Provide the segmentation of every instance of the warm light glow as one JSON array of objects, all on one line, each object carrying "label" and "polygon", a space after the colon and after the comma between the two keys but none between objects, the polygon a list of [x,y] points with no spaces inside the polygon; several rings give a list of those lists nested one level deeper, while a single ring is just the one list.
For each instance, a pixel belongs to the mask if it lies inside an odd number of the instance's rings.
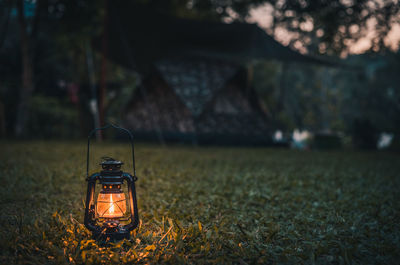
[{"label": "warm light glow", "polygon": [[108,211],[110,215],[111,214],[114,214],[114,204],[112,196],[110,198],[112,199],[110,201],[111,205]]},{"label": "warm light glow", "polygon": [[99,193],[97,201],[97,212],[99,216],[99,217],[106,218],[114,218],[123,217],[123,216],[126,212],[126,203],[125,194],[123,193]]}]

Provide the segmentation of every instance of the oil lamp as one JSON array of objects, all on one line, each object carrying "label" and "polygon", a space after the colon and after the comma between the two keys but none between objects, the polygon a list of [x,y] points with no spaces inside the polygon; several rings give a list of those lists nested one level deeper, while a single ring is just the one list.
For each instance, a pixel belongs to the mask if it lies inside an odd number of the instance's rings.
[{"label": "oil lamp", "polygon": [[[129,130],[110,124],[104,127],[95,129],[88,135],[87,152],[87,166],[86,179],[88,183],[85,208],[84,224],[92,233],[94,238],[103,241],[115,241],[129,238],[130,232],[138,226],[139,221],[136,196],[135,181],[137,180],[135,168],[134,149],[133,136]],[[114,128],[122,131],[129,135],[132,151],[133,175],[122,171],[121,168],[124,162],[108,157],[103,157],[103,161],[100,163],[102,170],[89,176],[89,164],[90,142],[91,137],[98,131],[107,129],[108,128]],[[95,188],[96,184],[100,185],[100,190],[96,196]],[[126,189],[128,197],[124,192],[124,185],[126,181]]]}]

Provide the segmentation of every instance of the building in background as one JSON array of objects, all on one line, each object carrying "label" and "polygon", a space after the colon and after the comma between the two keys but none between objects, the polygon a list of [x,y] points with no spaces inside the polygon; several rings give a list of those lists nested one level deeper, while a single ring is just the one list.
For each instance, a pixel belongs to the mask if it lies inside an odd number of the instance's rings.
[{"label": "building in background", "polygon": [[127,106],[124,118],[124,124],[134,131],[136,135],[144,138],[153,137],[160,137],[169,141],[190,141],[198,143],[217,144],[271,144],[271,129],[269,125],[267,113],[252,87],[248,85],[248,76],[247,69],[238,65],[216,60],[193,59],[191,60],[166,60],[158,62],[154,70],[143,82],[130,102]]},{"label": "building in background", "polygon": [[108,47],[107,55],[110,60],[127,68],[134,70],[140,74],[142,81],[134,96],[126,107],[122,119],[125,126],[143,138],[157,138],[162,141],[167,140],[190,141],[199,143],[272,144],[272,135],[275,130],[270,124],[265,106],[262,105],[253,87],[251,87],[252,71],[247,66],[251,60],[273,59],[288,62],[302,62],[329,65],[330,63],[311,57],[300,54],[278,43],[255,24],[239,23],[225,24],[227,23],[182,19],[164,16],[150,11],[126,8],[119,8],[117,4],[110,6],[108,27],[114,31],[108,30]]}]

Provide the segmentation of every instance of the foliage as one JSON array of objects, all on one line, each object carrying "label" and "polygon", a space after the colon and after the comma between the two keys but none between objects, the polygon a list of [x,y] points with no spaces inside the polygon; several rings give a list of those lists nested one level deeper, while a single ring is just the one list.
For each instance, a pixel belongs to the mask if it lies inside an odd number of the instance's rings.
[{"label": "foliage", "polygon": [[[345,68],[338,67],[325,67],[295,63],[282,67],[282,63],[270,62],[258,62],[254,67],[254,86],[268,107],[269,112],[273,114],[272,118],[283,128],[292,129],[298,128],[310,130],[316,132],[323,130],[328,130],[344,132],[352,135],[354,140],[368,142],[374,146],[379,133],[383,132],[400,133],[400,126],[400,77],[398,73],[400,52],[381,55],[375,53],[351,56],[342,63]],[[282,109],[278,109],[279,103],[283,105]],[[359,122],[369,124],[365,126]]]},{"label": "foliage", "polygon": [[397,0],[378,1],[374,0],[359,0],[355,1],[347,0],[317,0],[237,0],[233,1],[219,0],[144,0],[139,2],[147,5],[155,10],[181,16],[214,19],[220,19],[228,21],[245,21],[250,15],[252,9],[262,6],[268,7],[273,12],[270,12],[272,22],[267,30],[274,36],[278,28],[283,29],[293,37],[290,45],[296,48],[305,47],[313,53],[347,54],[350,47],[359,40],[364,38],[372,29],[374,33],[371,42],[371,50],[377,51],[386,49],[385,39],[393,24],[397,24],[400,11],[400,6]]},{"label": "foliage", "polygon": [[79,136],[75,130],[70,129],[79,127],[79,120],[77,111],[70,105],[54,97],[46,97],[37,95],[32,98],[30,109],[31,112],[27,130],[36,137],[49,138],[73,138]]},{"label": "foliage", "polygon": [[332,73],[332,78],[336,80],[335,85],[342,95],[341,99],[342,103],[340,112],[347,129],[356,137],[368,139],[372,140],[377,137],[375,134],[383,131],[395,133],[400,133],[399,121],[400,113],[400,91],[398,70],[400,66],[399,61],[400,53],[388,53],[384,56],[378,56],[375,54],[367,54],[351,57],[347,60],[348,64],[355,67],[349,71],[336,71],[336,73]]},{"label": "foliage", "polygon": [[[141,222],[139,228],[132,233],[131,239],[107,246],[100,246],[93,240],[82,224],[84,196],[86,190],[84,178],[85,164],[85,143],[64,142],[41,142],[9,143],[1,142],[2,150],[0,162],[1,197],[0,232],[0,263],[5,264],[94,264],[118,264],[135,262],[139,264],[257,264],[396,264],[400,258],[399,191],[400,186],[398,156],[387,153],[302,152],[285,150],[264,149],[164,147],[141,145],[137,146],[138,196]],[[101,155],[109,155],[126,161],[125,170],[130,172],[129,151],[126,144],[114,143],[106,143],[94,146],[92,163],[95,167]]]},{"label": "foliage", "polygon": [[[281,63],[273,62],[258,62],[254,68],[254,83],[255,87],[266,104],[278,128],[286,130],[292,130],[297,128],[315,131],[326,130],[342,131],[344,128],[344,116],[342,112],[343,106],[342,91],[338,88],[335,76],[339,70],[338,69],[298,63],[292,63],[285,66]],[[353,72],[343,71],[349,76],[353,76]],[[354,110],[354,113],[359,113],[359,110]]]},{"label": "foliage", "polygon": [[[244,0],[231,1],[219,0],[140,0],[131,4],[136,7],[181,17],[212,20],[245,21],[253,8],[266,4],[272,8],[273,24],[267,31],[276,37],[276,28],[284,29],[292,34],[292,46],[298,48],[299,41],[310,51],[340,53],[371,29],[366,25],[370,23],[374,29],[372,49],[377,50],[384,47],[384,37],[395,23],[394,18],[399,15],[399,4],[395,1],[345,1],[341,0],[325,1],[316,1],[304,0],[300,1]],[[346,92],[332,89],[324,90],[326,86],[323,76],[330,76],[329,71],[301,65],[290,66],[287,75],[282,75],[280,68],[265,62],[262,71],[255,70],[255,83],[262,82],[259,87],[270,111],[285,129],[304,128],[316,130],[327,127],[336,130],[350,129],[353,119],[352,115],[362,113],[378,127],[388,131],[398,131],[399,93],[396,85],[398,78],[398,54],[397,57],[387,56],[391,61],[389,66],[377,72],[377,77],[366,90],[354,77],[345,78],[351,85],[347,83],[341,86],[351,86]],[[65,0],[39,1],[19,0],[18,3],[30,6],[30,11],[26,14],[27,30],[29,34],[30,56],[32,60],[34,93],[58,98],[66,97],[65,90],[57,86],[62,82],[80,84],[82,88],[88,81],[87,61],[89,57],[90,43],[94,40],[98,43],[103,27],[103,20],[106,13],[105,1]],[[0,58],[3,63],[0,67],[1,82],[0,93],[2,99],[0,105],[4,105],[6,131],[9,136],[13,135],[18,111],[23,93],[20,92],[22,68],[20,29],[15,11],[16,1],[1,1],[0,6]],[[108,90],[106,106],[109,119],[117,120],[123,109],[119,107],[119,97],[111,98],[115,91]],[[111,81],[121,81],[115,66],[109,66],[107,79]],[[86,89],[82,103],[82,112],[88,108],[88,102],[95,94]],[[94,53],[94,72],[99,73],[100,54]],[[349,108],[339,117],[342,106],[335,103],[352,101]],[[126,99],[132,86],[125,85],[125,89],[119,95]],[[285,105],[285,111],[275,111],[281,104]],[[273,85],[277,80],[284,80],[283,85]],[[320,79],[321,84],[314,83],[314,79]],[[26,105],[29,105],[30,96],[27,96]],[[82,118],[89,113],[79,113]],[[287,90],[283,98],[283,86]],[[341,95],[348,96],[342,102]],[[295,68],[300,68],[303,73],[299,73]],[[341,117],[350,117],[345,122]],[[361,98],[357,104],[352,103]],[[83,121],[89,123],[90,119]]]},{"label": "foliage", "polygon": [[304,0],[297,1],[288,0],[286,1],[269,1],[274,8],[274,26],[282,28],[298,37],[293,39],[292,46],[297,47],[306,46],[309,51],[316,53],[340,54],[344,55],[348,53],[348,49],[358,41],[363,38],[370,32],[374,32],[371,42],[371,50],[378,52],[386,49],[384,39],[392,28],[392,25],[397,23],[400,10],[397,0],[380,1],[370,0],[345,1],[341,0],[320,1]]}]

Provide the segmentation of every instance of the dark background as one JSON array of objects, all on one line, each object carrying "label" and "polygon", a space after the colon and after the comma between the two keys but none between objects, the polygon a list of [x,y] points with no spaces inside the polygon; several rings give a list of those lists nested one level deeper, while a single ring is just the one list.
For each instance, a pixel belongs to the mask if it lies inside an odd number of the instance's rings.
[{"label": "dark background", "polygon": [[[326,147],[349,146],[360,148],[375,149],[382,132],[392,139],[390,148],[397,149],[400,130],[400,82],[398,73],[400,69],[399,38],[398,24],[400,13],[397,1],[326,1],[292,0],[274,1],[269,0],[247,1],[144,0],[127,3],[120,1],[88,1],[42,0],[31,1],[15,0],[1,0],[0,6],[0,134],[2,138],[13,139],[83,138],[93,127],[110,122],[124,125],[124,114],[141,82],[146,78],[146,65],[154,61],[156,56],[166,50],[167,41],[158,45],[144,41],[148,35],[150,40],[166,40],[168,35],[162,26],[166,19],[178,19],[175,27],[178,31],[188,21],[198,21],[200,25],[211,23],[246,23],[256,20],[270,19],[264,31],[294,50],[332,65],[284,60],[279,56],[270,59],[253,57],[239,62],[252,75],[248,80],[255,89],[259,98],[267,108],[268,124],[271,133],[265,137],[273,137],[278,129],[283,134],[271,143],[289,146],[293,130],[307,131],[314,135],[313,143],[306,143],[310,147]],[[122,27],[126,32],[121,35],[143,44],[132,48],[133,56],[124,51],[115,49],[113,42],[122,44],[124,40],[115,39]],[[111,59],[116,52],[131,58],[136,67],[129,67]],[[119,11],[123,23],[118,26],[112,22]],[[360,40],[369,43],[364,48],[356,49]],[[225,45],[236,45],[237,41],[227,39]],[[91,111],[90,104],[97,107],[97,111]],[[253,10],[261,10],[256,17]],[[195,30],[192,36],[198,36]],[[178,46],[178,41],[171,46]]]}]

